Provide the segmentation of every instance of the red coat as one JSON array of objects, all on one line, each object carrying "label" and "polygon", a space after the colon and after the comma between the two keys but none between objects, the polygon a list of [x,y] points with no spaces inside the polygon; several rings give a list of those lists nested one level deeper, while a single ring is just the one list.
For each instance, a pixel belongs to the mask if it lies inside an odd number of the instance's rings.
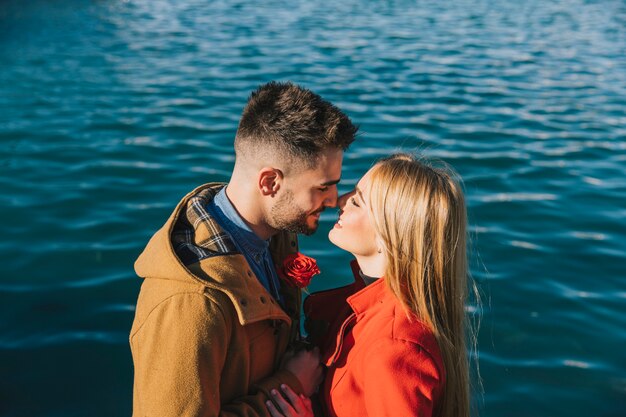
[{"label": "red coat", "polygon": [[313,323],[319,323],[333,315],[338,318],[330,326],[326,338],[314,334],[314,341],[322,346],[323,360],[328,368],[324,384],[321,389],[322,403],[328,417],[423,417],[435,415],[445,382],[445,373],[439,348],[434,336],[428,328],[416,319],[409,321],[399,301],[387,288],[383,278],[366,287],[358,274],[358,265],[354,261],[352,265],[356,281],[348,287],[312,294],[305,302],[305,313],[309,318],[309,331]]}]

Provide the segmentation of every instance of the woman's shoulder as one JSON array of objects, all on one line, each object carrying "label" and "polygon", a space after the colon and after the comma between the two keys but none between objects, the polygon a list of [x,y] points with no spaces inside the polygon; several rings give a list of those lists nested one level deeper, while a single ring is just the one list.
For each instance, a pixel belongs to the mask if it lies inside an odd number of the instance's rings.
[{"label": "woman's shoulder", "polygon": [[411,351],[423,351],[426,355],[431,357],[438,367],[443,368],[443,362],[441,352],[434,333],[430,327],[419,319],[412,313],[405,310],[399,300],[393,297],[393,301],[389,307],[388,343],[396,345],[397,349]]},{"label": "woman's shoulder", "polygon": [[430,386],[434,390],[439,392],[446,378],[446,371],[440,351],[434,335],[424,324],[414,319],[409,320],[401,309],[394,312],[393,316],[387,316],[389,326],[381,333],[379,337],[363,348],[362,366],[371,371],[368,373],[382,375],[389,373],[396,375],[406,375],[409,379],[403,382],[411,384],[417,379]]},{"label": "woman's shoulder", "polygon": [[398,301],[384,314],[384,318],[387,323],[385,330],[379,333],[380,337],[367,348],[366,361],[378,364],[391,369],[412,369],[421,373],[425,372],[431,375],[433,379],[433,384],[438,385],[445,380],[445,369],[441,352],[434,334],[428,326],[413,316],[407,315]]},{"label": "woman's shoulder", "polygon": [[418,345],[433,355],[441,356],[440,354],[436,338],[431,328],[421,321],[411,313],[406,312],[399,303],[394,307],[393,318],[390,337],[396,341],[409,343]]}]

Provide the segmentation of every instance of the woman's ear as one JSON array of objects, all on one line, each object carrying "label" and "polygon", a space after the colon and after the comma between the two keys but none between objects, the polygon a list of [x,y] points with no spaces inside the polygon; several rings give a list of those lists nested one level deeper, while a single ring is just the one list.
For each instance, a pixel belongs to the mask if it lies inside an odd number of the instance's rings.
[{"label": "woman's ear", "polygon": [[283,174],[281,170],[276,168],[270,167],[264,167],[259,171],[258,176],[258,188],[260,192],[263,196],[268,196],[274,197],[276,193],[280,188],[283,178]]},{"label": "woman's ear", "polygon": [[381,237],[377,234],[376,237],[376,242],[377,252],[380,254],[384,252],[385,250],[385,246],[383,241]]}]

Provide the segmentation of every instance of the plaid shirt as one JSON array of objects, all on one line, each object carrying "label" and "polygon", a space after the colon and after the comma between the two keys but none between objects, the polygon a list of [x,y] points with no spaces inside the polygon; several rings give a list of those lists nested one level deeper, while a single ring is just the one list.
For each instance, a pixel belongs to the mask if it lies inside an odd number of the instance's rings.
[{"label": "plaid shirt", "polygon": [[175,225],[171,236],[173,248],[179,258],[186,266],[211,257],[240,253],[231,238],[222,228],[206,209],[207,205],[226,184],[204,189],[188,200],[185,216],[180,216]]}]

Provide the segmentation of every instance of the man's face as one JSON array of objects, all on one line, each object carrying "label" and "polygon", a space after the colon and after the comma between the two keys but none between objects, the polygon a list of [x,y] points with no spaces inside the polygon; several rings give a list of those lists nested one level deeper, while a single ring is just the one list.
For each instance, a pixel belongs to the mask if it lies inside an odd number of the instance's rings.
[{"label": "man's face", "polygon": [[282,189],[278,196],[275,204],[271,209],[268,223],[276,230],[282,230],[309,235],[317,230],[321,213],[326,207],[335,207],[337,203],[337,184],[340,180],[343,155],[341,150],[331,149],[322,153],[317,164],[314,168],[293,175],[284,179]]}]

